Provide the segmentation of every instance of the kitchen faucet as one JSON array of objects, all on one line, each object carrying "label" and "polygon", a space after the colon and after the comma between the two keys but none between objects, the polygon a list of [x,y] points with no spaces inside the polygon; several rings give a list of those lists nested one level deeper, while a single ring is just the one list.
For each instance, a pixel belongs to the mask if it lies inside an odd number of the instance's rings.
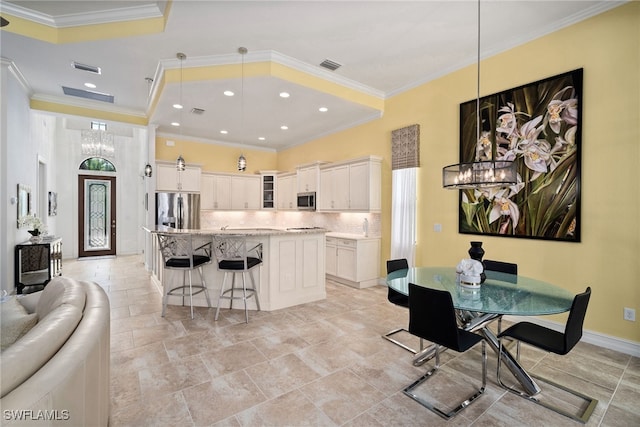
[{"label": "kitchen faucet", "polygon": [[228,225],[224,225],[226,226],[223,226],[222,225],[221,230],[225,230],[230,226]]}]

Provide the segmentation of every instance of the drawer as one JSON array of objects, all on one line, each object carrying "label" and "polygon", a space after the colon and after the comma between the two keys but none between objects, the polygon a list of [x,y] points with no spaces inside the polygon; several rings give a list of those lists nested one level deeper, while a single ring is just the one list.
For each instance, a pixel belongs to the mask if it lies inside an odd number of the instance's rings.
[{"label": "drawer", "polygon": [[356,240],[342,239],[335,239],[338,241],[336,242],[338,246],[354,248],[358,247],[357,246],[357,242]]}]

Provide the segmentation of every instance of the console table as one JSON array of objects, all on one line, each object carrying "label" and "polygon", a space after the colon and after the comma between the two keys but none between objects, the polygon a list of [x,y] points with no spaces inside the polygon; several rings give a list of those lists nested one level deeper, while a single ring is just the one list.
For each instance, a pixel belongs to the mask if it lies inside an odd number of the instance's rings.
[{"label": "console table", "polygon": [[26,287],[38,286],[34,291],[44,288],[51,278],[62,274],[62,242],[61,238],[51,237],[46,237],[40,242],[33,242],[29,241],[18,244],[15,248],[15,281],[18,294],[22,294]]}]

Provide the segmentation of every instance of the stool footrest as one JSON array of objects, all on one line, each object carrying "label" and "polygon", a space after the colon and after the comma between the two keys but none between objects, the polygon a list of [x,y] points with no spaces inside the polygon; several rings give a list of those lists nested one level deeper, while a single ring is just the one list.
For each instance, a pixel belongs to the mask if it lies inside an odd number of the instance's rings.
[{"label": "stool footrest", "polygon": [[256,293],[256,290],[247,288],[247,289],[240,288],[236,287],[225,290],[220,296],[221,299],[245,299],[244,295],[240,296],[227,296],[224,294],[238,292],[242,293],[245,292],[247,293],[246,299],[253,297]]},{"label": "stool footrest", "polygon": [[[189,285],[184,285],[186,286],[180,286],[170,289],[167,293],[167,295],[172,296],[185,296],[196,295],[206,291],[207,290],[205,286],[199,286],[201,285],[193,286],[190,288],[194,290],[198,289],[197,290],[197,292],[192,292],[194,293],[185,292],[189,289]],[[182,290],[184,292],[180,293],[173,293],[178,290]]]}]

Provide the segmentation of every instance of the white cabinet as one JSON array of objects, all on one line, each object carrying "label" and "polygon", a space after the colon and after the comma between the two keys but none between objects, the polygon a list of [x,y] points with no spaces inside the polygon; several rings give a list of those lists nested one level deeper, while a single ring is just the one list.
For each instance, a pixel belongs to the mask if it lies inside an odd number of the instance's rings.
[{"label": "white cabinet", "polygon": [[155,172],[156,178],[156,191],[191,192],[200,192],[201,188],[201,167],[187,166],[179,175],[174,163],[169,164],[157,163]]},{"label": "white cabinet", "polygon": [[318,211],[347,211],[368,212],[381,210],[381,158],[371,156],[370,157],[333,164],[322,167],[320,171],[320,178]]},{"label": "white cabinet", "polygon": [[331,235],[327,235],[326,240],[326,273],[328,278],[341,283],[357,288],[376,286],[379,276],[380,238],[365,238]]},{"label": "white cabinet", "polygon": [[267,210],[272,210],[276,208],[276,176],[273,174],[264,174],[261,176],[262,184],[262,201],[261,208]]},{"label": "white cabinet", "polygon": [[231,176],[231,210],[256,210],[260,209],[261,195],[262,197],[261,186],[261,180],[259,176]]},{"label": "white cabinet", "polygon": [[268,263],[268,283],[272,286],[268,288],[269,295],[263,295],[263,289],[261,289],[260,302],[265,304],[272,310],[326,298],[325,283],[325,240],[323,232],[314,234],[272,235],[269,240],[269,246],[265,250],[266,265]]},{"label": "white cabinet", "polygon": [[318,210],[327,211],[345,211],[349,210],[349,165],[341,165],[321,170],[320,175],[320,193],[318,199]]},{"label": "white cabinet", "polygon": [[349,209],[353,211],[381,211],[381,160],[369,160],[351,164],[349,171]]},{"label": "white cabinet", "polygon": [[297,168],[297,192],[317,192],[318,188],[319,172],[319,167],[317,164],[310,166],[301,166]]},{"label": "white cabinet", "polygon": [[227,175],[207,174],[203,174],[201,180],[202,184],[201,193],[201,210],[227,210],[231,209],[231,176]]},{"label": "white cabinet", "polygon": [[214,193],[214,209],[226,210],[231,208],[231,176],[219,175],[221,176],[215,176],[214,187],[213,189]]},{"label": "white cabinet", "polygon": [[278,175],[277,180],[277,210],[294,210],[297,208],[296,203],[296,196],[297,192],[296,187],[296,173],[287,173]]},{"label": "white cabinet", "polygon": [[201,209],[206,210],[255,210],[260,209],[261,197],[261,180],[260,176],[243,176],[228,174],[203,174],[201,181],[202,185],[201,194]]},{"label": "white cabinet", "polygon": [[202,174],[201,179],[201,195],[200,199],[201,205],[201,210],[211,210],[215,209],[214,187],[215,183],[215,176],[208,174]]}]

